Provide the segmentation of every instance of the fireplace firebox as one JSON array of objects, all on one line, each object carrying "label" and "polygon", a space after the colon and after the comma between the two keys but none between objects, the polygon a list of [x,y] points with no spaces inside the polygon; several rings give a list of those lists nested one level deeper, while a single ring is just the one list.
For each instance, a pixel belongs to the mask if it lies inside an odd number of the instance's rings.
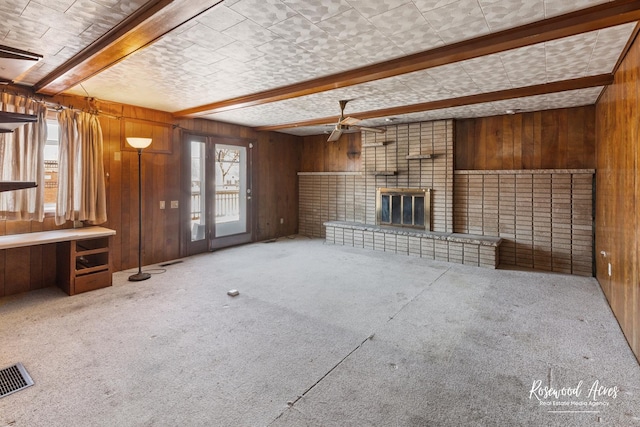
[{"label": "fireplace firebox", "polygon": [[403,227],[431,231],[431,199],[430,189],[396,188],[377,188],[376,195],[376,221],[377,225],[386,226]]}]

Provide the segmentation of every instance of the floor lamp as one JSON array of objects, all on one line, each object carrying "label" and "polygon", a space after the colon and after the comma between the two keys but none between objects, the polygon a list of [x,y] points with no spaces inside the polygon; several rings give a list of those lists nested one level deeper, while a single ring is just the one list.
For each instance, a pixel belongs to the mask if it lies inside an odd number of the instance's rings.
[{"label": "floor lamp", "polygon": [[141,256],[142,248],[142,195],[141,172],[141,158],[142,150],[150,145],[153,139],[149,138],[127,137],[126,139],[129,145],[138,150],[138,199],[139,227],[138,258],[138,272],[128,277],[128,281],[142,281],[150,278],[150,273],[142,273],[142,254]]}]

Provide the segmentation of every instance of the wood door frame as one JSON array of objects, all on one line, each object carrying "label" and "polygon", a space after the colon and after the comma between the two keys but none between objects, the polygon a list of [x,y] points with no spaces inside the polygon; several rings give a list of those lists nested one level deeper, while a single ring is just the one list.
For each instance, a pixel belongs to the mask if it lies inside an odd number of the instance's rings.
[{"label": "wood door frame", "polygon": [[[182,144],[182,162],[181,185],[182,191],[180,215],[180,221],[182,225],[181,238],[182,245],[181,250],[181,256],[187,256],[208,251],[212,251],[222,247],[231,246],[248,242],[242,239],[237,240],[230,237],[223,242],[224,246],[207,244],[207,249],[201,249],[196,252],[192,250],[190,218],[191,174],[191,159],[190,144],[192,136],[200,139],[204,138],[208,150],[209,146],[214,147],[216,143],[227,144],[248,145],[248,155],[247,174],[250,181],[248,185],[251,190],[251,203],[247,208],[247,231],[250,235],[250,242],[256,241],[257,231],[257,205],[258,201],[256,185],[252,178],[257,174],[256,162],[252,155],[256,152],[257,141],[252,138],[244,138],[232,136],[183,130],[181,138]],[[208,218],[209,222],[213,224],[213,220]]]}]

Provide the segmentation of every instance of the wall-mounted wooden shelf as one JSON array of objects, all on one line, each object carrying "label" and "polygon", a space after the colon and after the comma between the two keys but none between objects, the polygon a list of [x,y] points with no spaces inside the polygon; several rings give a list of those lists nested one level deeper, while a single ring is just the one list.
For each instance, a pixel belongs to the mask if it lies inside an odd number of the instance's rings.
[{"label": "wall-mounted wooden shelf", "polygon": [[363,143],[362,145],[362,149],[363,148],[380,147],[388,145],[392,143],[394,141],[381,141],[379,142],[367,143]]},{"label": "wall-mounted wooden shelf", "polygon": [[412,160],[429,159],[433,158],[433,155],[431,154],[417,154],[415,155],[407,155],[405,158],[408,160]]},{"label": "wall-mounted wooden shelf", "polygon": [[395,176],[397,173],[397,171],[373,171],[372,174],[376,176]]},{"label": "wall-mounted wooden shelf", "polygon": [[29,188],[33,188],[37,186],[36,182],[11,181],[2,181],[0,184],[0,192],[11,191]]}]

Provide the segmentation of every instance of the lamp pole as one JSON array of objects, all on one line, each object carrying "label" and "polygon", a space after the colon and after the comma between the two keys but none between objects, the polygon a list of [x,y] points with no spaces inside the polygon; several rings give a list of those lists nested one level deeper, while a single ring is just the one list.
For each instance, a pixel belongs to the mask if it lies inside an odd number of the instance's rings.
[{"label": "lamp pole", "polygon": [[151,143],[151,139],[145,138],[127,138],[128,143],[133,147],[137,149],[138,155],[138,218],[139,222],[138,226],[139,230],[138,237],[138,272],[128,277],[128,281],[141,281],[149,279],[152,276],[148,273],[142,272],[142,193],[141,170],[141,157],[143,148],[147,147]]}]

